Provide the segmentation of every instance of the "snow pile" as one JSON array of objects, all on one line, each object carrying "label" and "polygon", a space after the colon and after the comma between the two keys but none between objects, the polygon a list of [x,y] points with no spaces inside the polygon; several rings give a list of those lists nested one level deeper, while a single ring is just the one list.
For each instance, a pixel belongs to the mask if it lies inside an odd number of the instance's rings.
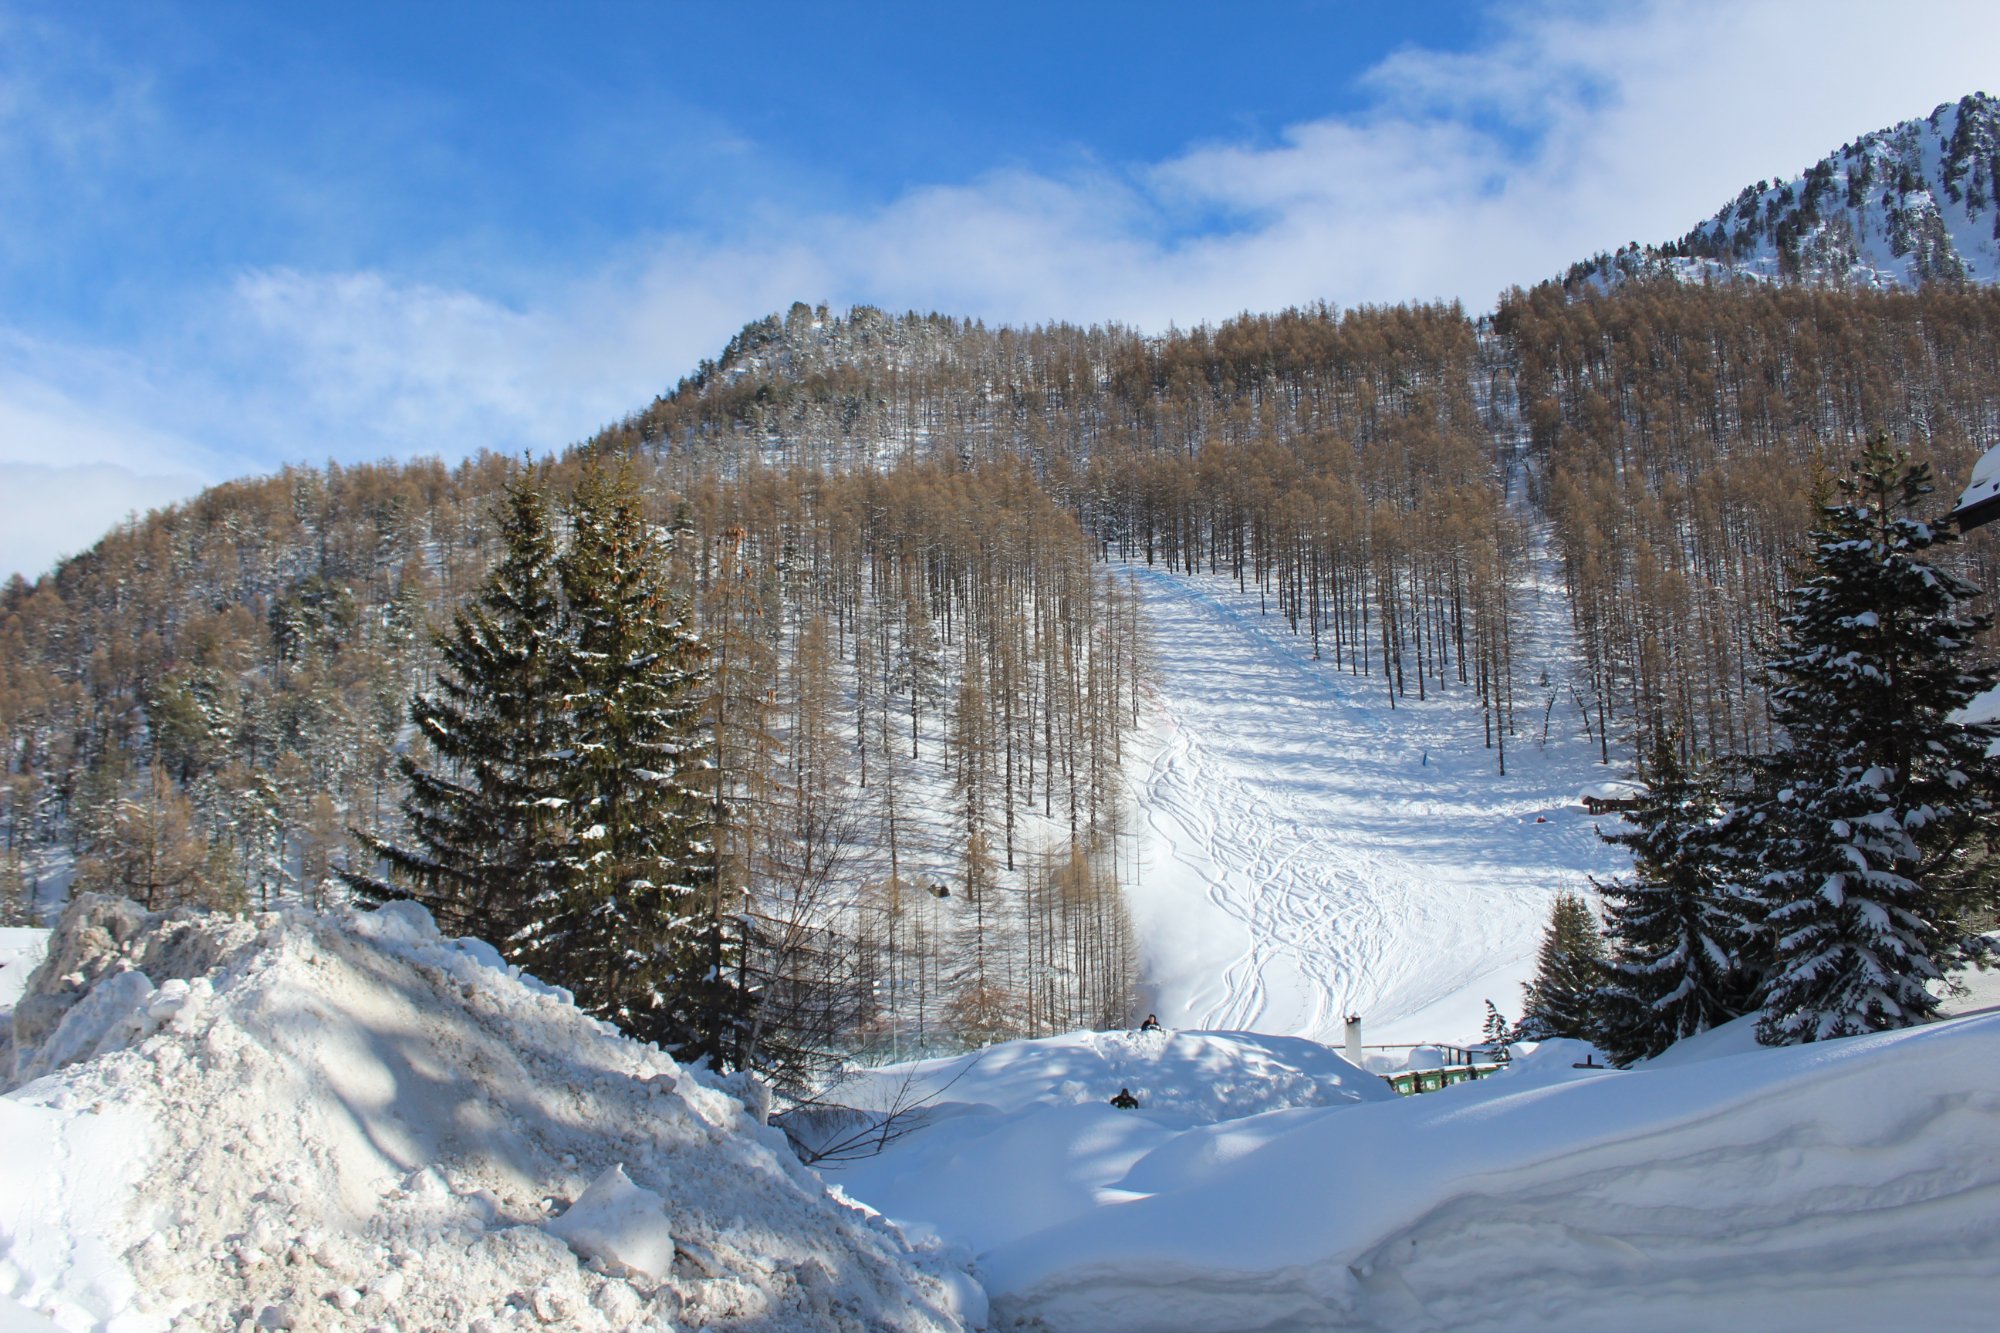
[{"label": "snow pile", "polygon": [[620,1164],[614,1164],[598,1177],[570,1208],[549,1224],[548,1230],[565,1240],[578,1255],[608,1264],[617,1264],[647,1279],[657,1280],[670,1274],[675,1250],[665,1203],[660,1195],[631,1183]]},{"label": "snow pile", "polygon": [[87,898],[72,907],[50,942],[50,956],[15,1009],[18,1071],[35,1079],[0,1101],[0,1325],[38,1309],[66,1328],[295,1328],[299,1329],[956,1328],[983,1318],[983,1297],[965,1276],[911,1251],[886,1224],[834,1201],[743,1101],[578,1012],[563,995],[519,977],[482,944],[442,940],[424,913],[405,904],[336,919],[277,913],[246,922],[148,915],[126,903]]},{"label": "snow pile", "polygon": [[1418,1097],[1332,1108],[1276,1110],[1210,1125],[1096,1106],[1046,1107],[960,1134],[970,1115],[939,1120],[834,1177],[851,1194],[974,1254],[1001,1321],[1060,1330],[1227,1330],[1308,1327],[1986,1327],[2000,1289],[2000,1014],[1784,1050],[1754,1049],[1734,1026],[1702,1039],[1704,1047],[1632,1072],[1573,1070],[1560,1043],[1548,1043],[1508,1075]]}]

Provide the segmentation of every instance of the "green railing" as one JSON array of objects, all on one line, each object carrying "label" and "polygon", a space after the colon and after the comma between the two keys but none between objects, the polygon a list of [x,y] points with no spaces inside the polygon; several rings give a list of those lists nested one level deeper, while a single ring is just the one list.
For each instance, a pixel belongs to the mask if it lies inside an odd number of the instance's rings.
[{"label": "green railing", "polygon": [[1497,1073],[1504,1066],[1497,1064],[1468,1064],[1429,1070],[1408,1071],[1403,1073],[1382,1076],[1398,1094],[1407,1096],[1425,1092],[1437,1091],[1452,1085],[1471,1081]]}]

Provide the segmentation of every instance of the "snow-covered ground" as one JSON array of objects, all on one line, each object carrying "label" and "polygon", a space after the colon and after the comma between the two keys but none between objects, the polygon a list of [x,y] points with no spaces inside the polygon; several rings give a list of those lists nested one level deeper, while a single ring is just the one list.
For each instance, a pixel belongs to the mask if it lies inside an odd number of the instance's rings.
[{"label": "snow-covered ground", "polygon": [[[1987,1328],[2000,1286],[2000,1014],[1781,1051],[1756,1048],[1747,1020],[1692,1040],[1640,1070],[1577,1069],[1581,1043],[1545,1042],[1498,1076],[1415,1098],[1386,1098],[1326,1049],[1232,1033],[1110,1034],[1009,1044],[968,1062],[935,1062],[872,1074],[853,1100],[881,1107],[933,1095],[879,1154],[823,1169],[848,1194],[976,1262],[1002,1327],[1109,1331],[1364,1328]],[[1139,1110],[1115,1110],[1100,1095],[1126,1085],[1141,1097]]]},{"label": "snow-covered ground", "polygon": [[[1078,1033],[859,1075],[837,1095],[864,1115],[823,1112],[790,1125],[819,1146],[904,1106],[883,1148],[799,1167],[750,1084],[716,1085],[611,1032],[474,941],[445,941],[410,907],[319,919],[296,913],[197,924],[98,901],[71,915],[16,1009],[20,1085],[0,1105],[0,1331],[312,1328],[320,1330],[930,1329],[989,1325],[999,1331],[1407,1328],[1986,1327],[2000,1287],[2000,1013],[1785,1051],[1755,1048],[1747,1020],[1695,1039],[1635,1072],[1576,1067],[1580,1043],[1545,1042],[1496,1077],[1408,1099],[1306,1038],[1220,1032]],[[1108,1104],[1125,1087],[1137,1109]]]},{"label": "snow-covered ground", "polygon": [[[830,1154],[820,1168],[831,1183],[965,1260],[1135,1197],[1144,1180],[1132,1175],[1136,1162],[1200,1159],[1202,1129],[1223,1124],[1242,1127],[1228,1152],[1241,1152],[1253,1117],[1269,1132],[1293,1110],[1396,1100],[1386,1083],[1312,1041],[1243,1033],[1183,1032],[1088,1033],[1005,1043],[974,1054],[862,1072],[830,1092],[831,1099],[872,1116],[794,1110],[785,1120],[805,1145]],[[1139,1100],[1138,1110],[1118,1109],[1109,1099],[1124,1090]]]},{"label": "snow-covered ground", "polygon": [[330,918],[285,912],[245,921],[150,918],[129,904],[84,900],[50,941],[50,961],[14,1010],[20,1085],[0,1102],[0,1329],[136,1330],[269,1328],[383,1330],[946,1329],[984,1318],[978,1285],[860,1211],[837,1204],[759,1116],[755,1090],[718,1088],[580,1013],[563,995],[509,970],[484,943],[443,941],[420,910],[404,905]]},{"label": "snow-covered ground", "polygon": [[[0,1021],[14,1005],[16,1083],[0,1113],[0,1330],[319,1329],[921,1329],[987,1325],[1008,1331],[1405,1328],[1986,1327],[2000,1287],[2000,1013],[1787,1051],[1756,1048],[1746,1021],[1692,1040],[1634,1072],[1576,1067],[1587,1047],[1545,1042],[1493,1078],[1405,1100],[1325,1044],[1359,1011],[1371,1042],[1471,1041],[1488,997],[1513,1013],[1553,894],[1619,868],[1575,798],[1609,777],[1563,696],[1542,742],[1544,687],[1525,688],[1503,778],[1464,688],[1388,710],[1381,681],[1340,672],[1225,580],[1137,571],[1159,646],[1158,700],[1135,780],[1141,864],[1133,901],[1162,1032],[1078,1033],[861,1073],[829,1096],[846,1107],[786,1117],[799,1142],[836,1151],[815,1172],[799,1166],[751,1084],[716,1085],[595,1023],[476,941],[444,941],[415,909],[196,923],[98,902],[57,932],[0,931]],[[1527,589],[1521,624],[1524,660],[1563,661],[1561,604]],[[2000,1003],[2000,971],[1972,976],[1960,1012]]]},{"label": "snow-covered ground", "polygon": [[[1455,683],[1419,704],[1413,684],[1392,713],[1381,676],[1355,676],[1311,655],[1311,644],[1226,578],[1182,575],[1135,567],[1155,645],[1157,696],[1152,753],[1138,762],[1134,792],[1144,859],[1130,896],[1149,990],[1143,1001],[1173,1027],[1255,1030],[1339,1042],[1346,1015],[1361,1014],[1368,1043],[1477,1040],[1487,998],[1513,1016],[1556,891],[1589,892],[1588,876],[1617,874],[1622,856],[1598,838],[1578,799],[1584,788],[1620,773],[1602,765],[1564,688],[1522,682],[1504,778],[1485,740],[1474,691]],[[1555,588],[1531,585],[1522,595],[1519,662],[1568,662],[1564,606]]]}]

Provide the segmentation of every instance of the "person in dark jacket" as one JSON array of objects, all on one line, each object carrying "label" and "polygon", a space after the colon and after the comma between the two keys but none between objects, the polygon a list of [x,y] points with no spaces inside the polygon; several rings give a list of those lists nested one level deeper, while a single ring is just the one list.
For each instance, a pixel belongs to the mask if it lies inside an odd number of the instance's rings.
[{"label": "person in dark jacket", "polygon": [[1137,1098],[1126,1088],[1121,1087],[1119,1093],[1110,1099],[1110,1105],[1120,1109],[1137,1109],[1140,1104]]}]

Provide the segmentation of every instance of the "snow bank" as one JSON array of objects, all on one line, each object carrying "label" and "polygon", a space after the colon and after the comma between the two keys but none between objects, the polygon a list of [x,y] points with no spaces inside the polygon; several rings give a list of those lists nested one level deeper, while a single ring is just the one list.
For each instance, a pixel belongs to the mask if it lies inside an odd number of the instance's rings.
[{"label": "snow bank", "polygon": [[0,1328],[43,1314],[65,1329],[140,1330],[253,1326],[297,1329],[958,1328],[984,1308],[976,1287],[932,1256],[916,1255],[886,1223],[836,1202],[738,1098],[696,1079],[654,1049],[631,1042],[505,965],[484,945],[442,940],[422,911],[403,905],[337,919],[275,913],[248,922],[146,914],[127,903],[84,898],[67,913],[14,1017],[17,1071],[32,1079],[0,1099]]},{"label": "snow bank", "polygon": [[1316,1327],[1987,1327],[2000,1285],[2000,1014],[1805,1047],[1731,1052],[1737,1034],[1725,1033],[1681,1062],[1628,1072],[1575,1072],[1558,1082],[1492,1080],[1387,1104],[1276,1113],[1157,1139],[1105,1140],[1116,1174],[1086,1161],[1098,1206],[1018,1229],[978,1256],[998,1316],[1063,1329],[1235,1330]]}]

